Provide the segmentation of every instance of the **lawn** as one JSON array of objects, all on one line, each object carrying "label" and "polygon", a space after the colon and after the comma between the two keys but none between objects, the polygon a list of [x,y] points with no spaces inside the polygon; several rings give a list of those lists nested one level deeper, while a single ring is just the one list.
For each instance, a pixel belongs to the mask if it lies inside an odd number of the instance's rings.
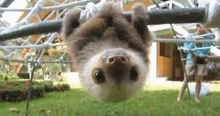
[{"label": "lawn", "polygon": [[[202,103],[197,103],[193,100],[194,96],[191,96],[190,102],[187,98],[187,92],[185,92],[183,97],[182,102],[176,102],[176,98],[178,93],[179,86],[169,86],[151,85],[147,85],[144,90],[135,96],[128,100],[120,103],[116,103],[97,101],[87,95],[86,91],[78,85],[71,85],[72,89],[68,91],[60,92],[54,92],[46,93],[44,98],[37,99],[30,101],[30,109],[29,116],[46,116],[48,113],[48,116],[76,116],[74,115],[81,116],[108,116],[110,115],[115,116],[119,115],[120,116],[137,116],[154,115],[179,116],[184,115],[184,116],[188,115],[193,116],[191,115],[206,116],[220,116],[220,85],[216,84],[212,86],[212,92],[207,96],[202,96],[201,99]],[[25,112],[26,105],[26,101],[17,103],[3,102],[0,103],[0,112],[1,116],[24,116]],[[11,108],[17,108],[21,113],[14,113],[8,110]]]}]

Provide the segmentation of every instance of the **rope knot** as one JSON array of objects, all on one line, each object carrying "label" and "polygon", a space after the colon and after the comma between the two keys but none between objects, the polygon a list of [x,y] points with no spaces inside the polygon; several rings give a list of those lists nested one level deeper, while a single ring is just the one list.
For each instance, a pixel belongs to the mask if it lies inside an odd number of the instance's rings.
[{"label": "rope knot", "polygon": [[106,2],[118,2],[121,6],[123,9],[123,5],[122,0],[101,0],[99,3],[95,4],[92,2],[90,2],[86,5],[85,10],[81,11],[80,15],[79,22],[82,23],[86,22],[89,18],[93,17],[99,10]]}]

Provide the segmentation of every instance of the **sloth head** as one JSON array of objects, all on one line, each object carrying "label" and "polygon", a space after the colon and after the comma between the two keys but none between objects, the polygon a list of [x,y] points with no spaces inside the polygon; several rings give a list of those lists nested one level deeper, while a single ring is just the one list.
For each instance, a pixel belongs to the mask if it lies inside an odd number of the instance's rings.
[{"label": "sloth head", "polygon": [[144,60],[141,56],[140,54],[131,50],[126,50],[121,48],[119,49],[109,49],[97,54],[92,57],[86,62],[85,62],[83,67],[80,73],[81,79],[81,81],[83,85],[88,91],[91,95],[101,100],[105,101],[118,102],[123,101],[132,96],[139,90],[143,87],[145,82],[147,71],[147,66]]}]

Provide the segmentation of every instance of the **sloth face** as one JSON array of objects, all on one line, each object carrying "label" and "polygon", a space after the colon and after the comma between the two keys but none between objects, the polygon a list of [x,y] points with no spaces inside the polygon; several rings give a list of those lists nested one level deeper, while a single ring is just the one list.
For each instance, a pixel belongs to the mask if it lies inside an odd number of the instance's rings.
[{"label": "sloth face", "polygon": [[145,82],[147,71],[147,66],[144,61],[142,57],[137,53],[130,50],[118,49],[111,49],[103,52],[92,57],[91,57],[89,61],[85,63],[85,65],[81,71],[80,73],[81,81],[83,85],[88,91],[91,95],[101,100],[114,102],[118,102],[123,101],[132,96],[139,90],[143,87]]}]

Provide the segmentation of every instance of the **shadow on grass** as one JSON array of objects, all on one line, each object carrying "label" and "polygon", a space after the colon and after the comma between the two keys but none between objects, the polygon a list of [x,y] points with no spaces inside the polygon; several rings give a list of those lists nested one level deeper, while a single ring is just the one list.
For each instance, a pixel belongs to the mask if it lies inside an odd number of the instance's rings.
[{"label": "shadow on grass", "polygon": [[[99,101],[95,100],[89,96],[84,89],[72,89],[64,92],[53,92],[45,94],[45,97],[31,101],[30,104],[30,116],[43,116],[47,114],[50,116],[82,116],[86,115],[91,116],[107,116],[111,115],[116,116],[114,115],[127,116],[134,116],[157,115],[179,115],[215,115],[215,116],[220,114],[220,99],[219,101],[220,96],[220,92],[212,92],[210,95],[201,97],[202,103],[196,103],[194,100],[194,96],[191,96],[191,100],[188,100],[187,92],[184,93],[183,98],[181,102],[176,102],[177,95],[179,90],[168,89],[164,90],[160,90],[150,91],[149,90],[143,91],[137,94],[133,97],[123,102],[115,103]],[[13,115],[20,116],[24,116],[26,105],[26,101],[17,103],[4,102],[0,102],[0,114],[3,116],[9,116]],[[20,111],[20,113],[13,113],[8,110],[10,108],[18,108]]]}]

